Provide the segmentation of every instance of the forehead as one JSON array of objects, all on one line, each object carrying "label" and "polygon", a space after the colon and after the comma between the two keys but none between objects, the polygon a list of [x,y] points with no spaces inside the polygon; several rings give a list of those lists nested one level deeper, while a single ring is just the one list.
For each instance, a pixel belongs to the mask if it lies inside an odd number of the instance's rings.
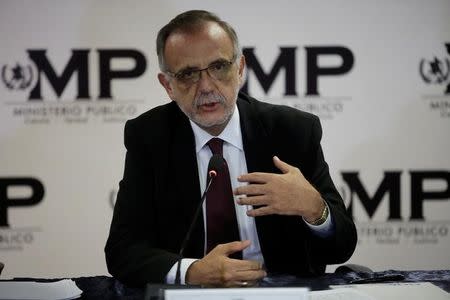
[{"label": "forehead", "polygon": [[234,54],[234,50],[232,40],[221,26],[213,22],[209,22],[189,31],[178,31],[174,32],[167,38],[164,51],[166,64],[170,70],[179,70],[186,67],[191,67],[202,68],[207,66],[212,62],[221,59],[230,60]]}]

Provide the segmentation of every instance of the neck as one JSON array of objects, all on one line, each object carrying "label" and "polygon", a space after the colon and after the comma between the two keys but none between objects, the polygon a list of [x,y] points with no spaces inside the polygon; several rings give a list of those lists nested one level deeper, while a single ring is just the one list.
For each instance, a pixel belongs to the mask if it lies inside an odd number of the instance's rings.
[{"label": "neck", "polygon": [[200,127],[204,130],[210,134],[214,136],[217,136],[221,134],[219,133],[222,133],[228,123],[228,120],[225,124],[210,126],[212,127],[204,127],[199,125],[199,127]]}]

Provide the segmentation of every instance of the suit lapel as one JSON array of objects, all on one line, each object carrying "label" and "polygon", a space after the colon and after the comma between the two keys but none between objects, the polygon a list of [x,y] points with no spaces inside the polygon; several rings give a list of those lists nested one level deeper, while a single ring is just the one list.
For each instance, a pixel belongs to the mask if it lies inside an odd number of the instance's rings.
[{"label": "suit lapel", "polygon": [[[260,172],[279,173],[273,163],[272,157],[277,154],[274,151],[270,136],[263,124],[263,118],[258,113],[257,102],[243,98],[238,100],[238,105],[240,116],[242,136],[243,140],[248,172]],[[273,241],[277,241],[277,237],[284,229],[277,227],[278,222],[275,220],[279,217],[275,215],[255,217],[255,222],[262,253],[264,257],[266,264],[270,264],[273,257]]]},{"label": "suit lapel", "polygon": [[242,136],[248,172],[273,172],[274,167],[272,162],[273,150],[269,137],[266,132],[260,119],[258,116],[253,103],[246,99],[239,98],[237,102],[240,116],[240,120]]}]

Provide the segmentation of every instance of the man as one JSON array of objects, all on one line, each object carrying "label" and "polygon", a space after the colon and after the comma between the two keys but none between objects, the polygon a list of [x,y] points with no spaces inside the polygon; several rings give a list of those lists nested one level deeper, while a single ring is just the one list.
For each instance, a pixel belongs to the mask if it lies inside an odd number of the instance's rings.
[{"label": "man", "polygon": [[[218,286],[242,286],[255,283],[269,273],[278,273],[308,276],[324,274],[326,264],[344,263],[353,253],[356,243],[356,230],[332,181],[320,146],[321,129],[318,117],[291,108],[262,103],[239,92],[243,79],[245,63],[235,31],[226,23],[213,14],[205,11],[189,11],[179,15],[160,30],[157,40],[157,50],[161,72],[157,77],[173,102],[155,108],[128,122],[125,127],[125,145],[127,149],[124,176],[121,182],[109,236],[105,249],[108,268],[113,276],[130,285],[142,285],[148,282],[174,283],[179,260],[182,283]],[[211,244],[212,229],[222,216],[220,212],[213,217],[208,217],[213,205],[208,196],[190,239],[181,259],[178,253],[206,185],[208,161],[213,154],[212,140],[219,141],[228,170],[234,195],[233,215],[239,233],[236,239]],[[228,231],[228,226],[219,226],[218,230]]]}]

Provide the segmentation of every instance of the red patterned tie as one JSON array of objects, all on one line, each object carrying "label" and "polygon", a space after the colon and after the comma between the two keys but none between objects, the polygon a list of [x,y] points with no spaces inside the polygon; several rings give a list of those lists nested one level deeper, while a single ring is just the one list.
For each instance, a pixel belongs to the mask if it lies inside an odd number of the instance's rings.
[{"label": "red patterned tie", "polygon": [[[230,178],[228,167],[226,162],[224,159],[224,164],[225,164],[214,179],[207,194],[206,202],[207,236],[207,253],[219,244],[221,244],[240,240],[238,227]],[[217,138],[213,138],[207,143],[213,154],[223,155],[223,140]],[[240,252],[230,256],[234,258],[242,258],[242,253]]]}]

